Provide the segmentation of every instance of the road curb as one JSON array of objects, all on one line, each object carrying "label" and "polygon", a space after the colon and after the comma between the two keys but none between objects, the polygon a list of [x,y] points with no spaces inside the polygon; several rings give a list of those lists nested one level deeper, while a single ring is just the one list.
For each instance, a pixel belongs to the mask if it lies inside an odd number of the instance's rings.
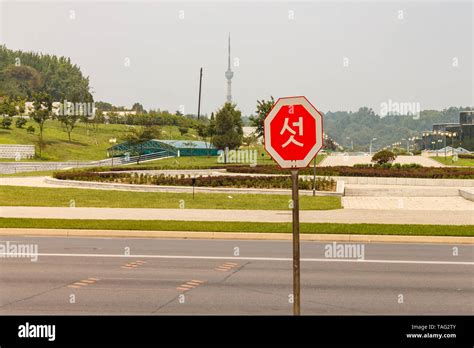
[{"label": "road curb", "polygon": [[[185,231],[152,231],[130,230],[98,230],[76,229],[36,229],[14,228],[0,228],[0,236],[46,236],[69,237],[98,237],[105,238],[109,237],[120,238],[148,238],[193,239],[219,239],[242,240],[292,240],[292,233],[260,233],[238,232],[207,232]],[[366,235],[344,234],[306,234],[302,233],[300,239],[304,241],[329,241],[352,242],[360,242],[369,243],[373,242],[384,243],[415,243],[444,244],[474,244],[474,237],[440,236],[415,236],[393,235]]]}]

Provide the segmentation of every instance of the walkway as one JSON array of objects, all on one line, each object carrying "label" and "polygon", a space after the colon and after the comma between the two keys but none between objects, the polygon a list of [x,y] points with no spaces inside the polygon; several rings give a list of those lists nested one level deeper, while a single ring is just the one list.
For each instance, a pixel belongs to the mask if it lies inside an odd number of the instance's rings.
[{"label": "walkway", "polygon": [[[232,221],[255,222],[291,222],[292,217],[290,209],[286,211],[268,210],[225,210],[203,209],[154,209],[132,208],[79,208],[57,207],[0,207],[0,217],[21,218],[47,218],[70,219],[103,219],[126,220],[170,220],[193,221]],[[394,210],[348,209],[320,211],[300,211],[300,222],[341,223],[371,223],[394,224],[431,224],[454,225],[474,225],[474,216],[471,211],[451,211],[446,214],[431,210],[423,211],[403,209]]]},{"label": "walkway", "polygon": [[[342,155],[334,155],[328,156],[320,162],[318,166],[322,167],[333,166],[353,166],[356,164],[367,164],[371,163],[372,156],[366,155],[346,156]],[[430,158],[421,156],[398,156],[394,162],[395,163],[405,164],[416,163],[421,165],[425,167],[444,167],[444,165]]]}]

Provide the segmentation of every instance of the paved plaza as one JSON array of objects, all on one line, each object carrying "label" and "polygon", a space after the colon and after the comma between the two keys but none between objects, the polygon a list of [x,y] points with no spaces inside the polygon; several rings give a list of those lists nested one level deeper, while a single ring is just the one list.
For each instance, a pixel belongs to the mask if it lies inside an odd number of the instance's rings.
[{"label": "paved plaza", "polygon": [[[368,155],[348,155],[340,154],[328,156],[318,164],[322,167],[331,166],[353,166],[356,164],[370,164],[372,156]],[[394,163],[407,164],[415,163],[423,166],[424,167],[444,167],[444,165],[430,158],[421,156],[398,156],[394,162]]]}]

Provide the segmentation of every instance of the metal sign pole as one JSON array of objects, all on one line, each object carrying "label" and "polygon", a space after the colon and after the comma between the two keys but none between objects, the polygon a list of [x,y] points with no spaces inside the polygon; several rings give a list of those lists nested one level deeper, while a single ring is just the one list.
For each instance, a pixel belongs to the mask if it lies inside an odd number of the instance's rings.
[{"label": "metal sign pole", "polygon": [[316,192],[316,160],[317,156],[316,155],[314,159],[313,176],[313,197],[315,196]]},{"label": "metal sign pole", "polygon": [[294,295],[293,311],[294,315],[300,315],[300,249],[299,226],[299,203],[298,180],[299,172],[296,168],[296,170],[291,170],[292,184],[292,194],[293,208],[292,212],[293,232],[293,297]]}]

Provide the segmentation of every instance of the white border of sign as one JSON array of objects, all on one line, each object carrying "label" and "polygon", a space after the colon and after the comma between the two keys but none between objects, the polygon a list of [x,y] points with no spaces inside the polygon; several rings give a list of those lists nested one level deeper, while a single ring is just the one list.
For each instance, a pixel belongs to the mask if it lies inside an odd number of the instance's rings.
[{"label": "white border of sign", "polygon": [[[322,116],[316,108],[303,96],[298,96],[296,97],[287,97],[279,98],[267,116],[264,121],[264,146],[266,150],[281,168],[305,168],[317,154],[323,145],[323,125]],[[282,107],[288,105],[301,105],[313,116],[316,121],[316,143],[304,159],[291,161],[283,159],[272,146],[271,143],[270,124]]]}]

